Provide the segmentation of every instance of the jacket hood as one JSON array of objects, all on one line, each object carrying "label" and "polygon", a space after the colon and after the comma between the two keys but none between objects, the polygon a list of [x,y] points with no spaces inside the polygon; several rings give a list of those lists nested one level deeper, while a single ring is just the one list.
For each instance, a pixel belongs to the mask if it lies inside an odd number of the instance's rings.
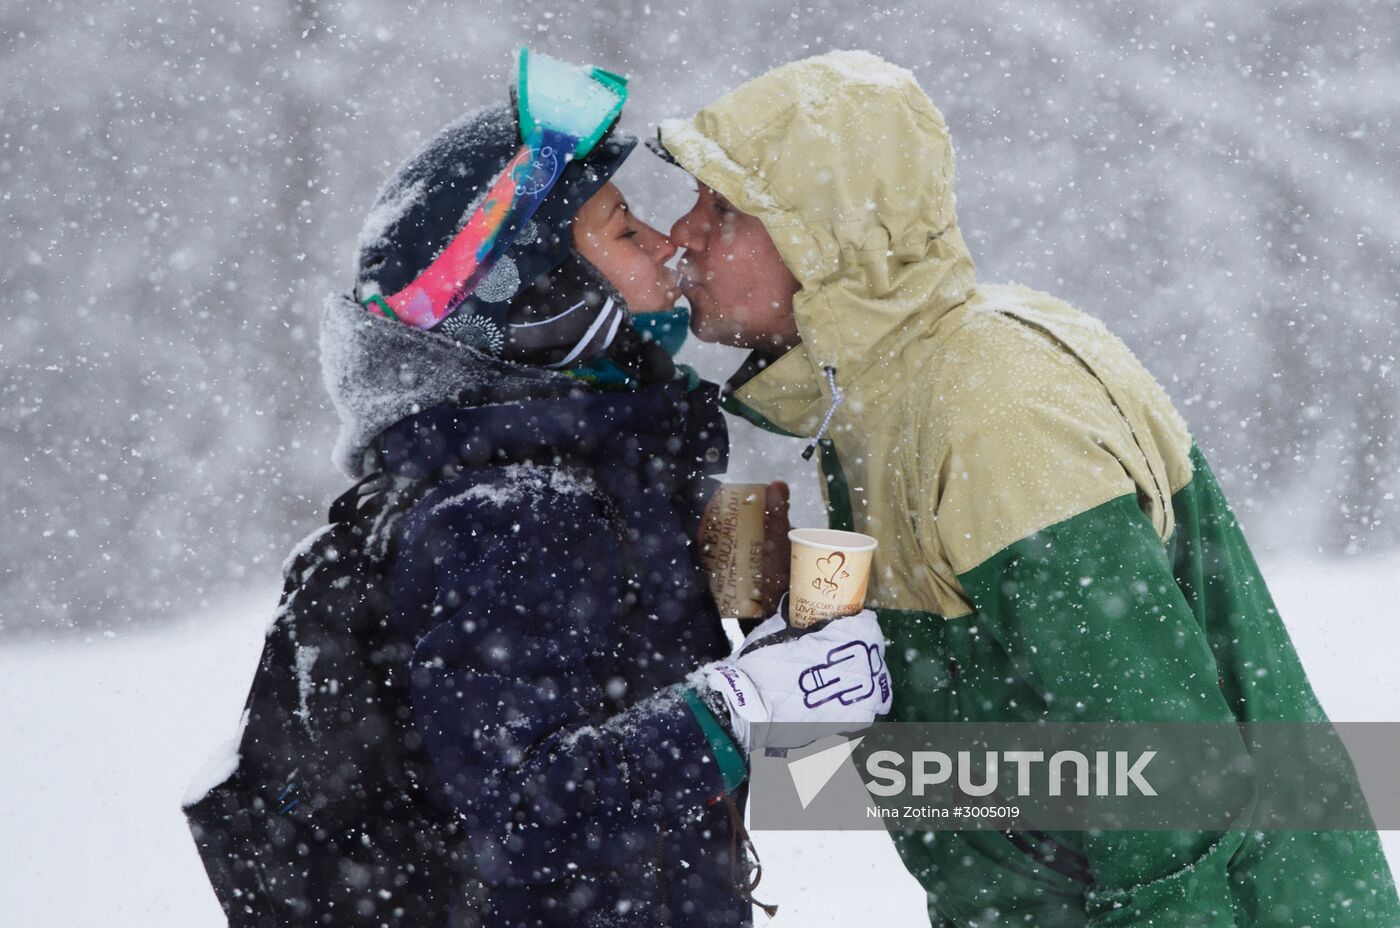
[{"label": "jacket hood", "polygon": [[847,383],[877,359],[888,354],[913,317],[939,316],[967,299],[975,286],[973,263],[956,223],[953,150],[943,118],[909,72],[864,51],[837,51],[783,65],[735,89],[688,120],[663,120],[658,131],[660,145],[688,172],[764,223],[785,262],[803,286],[793,302],[802,346],[764,373],[764,378],[798,366],[810,389],[822,384],[822,367],[836,366]]},{"label": "jacket hood", "polygon": [[369,313],[348,296],[335,294],[327,298],[322,317],[320,348],[323,380],[340,420],[340,430],[333,454],[335,465],[352,478],[361,478],[376,468],[375,439],[388,428],[406,417],[447,402],[462,405],[510,402],[567,395],[578,382],[562,373],[507,362],[474,350],[442,334],[421,330]]}]

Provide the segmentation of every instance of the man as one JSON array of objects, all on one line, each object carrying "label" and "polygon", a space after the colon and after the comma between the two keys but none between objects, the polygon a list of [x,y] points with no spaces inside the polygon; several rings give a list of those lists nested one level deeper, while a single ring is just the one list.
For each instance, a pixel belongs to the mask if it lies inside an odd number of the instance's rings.
[{"label": "man", "polygon": [[[1021,287],[979,285],[954,213],[952,150],[944,121],[909,73],[866,53],[836,52],[782,66],[727,94],[689,121],[663,121],[654,147],[699,181],[697,202],[672,228],[697,335],[753,351],[728,388],[727,409],[770,431],[810,437],[808,453],[818,448],[831,526],[870,533],[881,541],[871,593],[887,637],[896,695],[891,719],[902,721],[1304,722],[1326,720],[1237,525],[1204,458],[1164,392],[1132,354],[1098,322],[1045,294]],[[934,925],[1337,926],[1400,924],[1400,904],[1374,832],[1033,832],[1025,830],[895,834],[902,859],[926,889]]]}]

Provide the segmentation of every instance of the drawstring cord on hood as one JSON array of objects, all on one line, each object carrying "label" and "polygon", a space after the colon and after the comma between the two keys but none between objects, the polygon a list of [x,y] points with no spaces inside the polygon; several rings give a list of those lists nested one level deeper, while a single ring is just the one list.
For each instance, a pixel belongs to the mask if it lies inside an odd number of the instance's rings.
[{"label": "drawstring cord on hood", "polygon": [[844,391],[836,384],[836,367],[827,365],[823,367],[827,377],[831,395],[831,399],[819,429],[811,439],[802,454],[803,460],[810,460],[832,420],[837,409],[844,399]]}]

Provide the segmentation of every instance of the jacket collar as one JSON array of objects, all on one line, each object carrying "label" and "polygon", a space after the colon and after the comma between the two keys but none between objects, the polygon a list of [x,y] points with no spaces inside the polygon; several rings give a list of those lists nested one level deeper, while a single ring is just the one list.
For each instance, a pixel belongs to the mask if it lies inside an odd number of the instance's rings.
[{"label": "jacket collar", "polygon": [[[598,391],[578,383],[567,395],[471,406],[444,404],[419,412],[390,427],[379,442],[384,466],[394,474],[423,479],[449,465],[524,462],[550,463],[562,459],[584,462],[612,453],[626,458],[629,448],[660,454],[667,450],[667,439],[684,433],[688,394],[687,381],[679,379],[626,392]],[[718,450],[727,456],[727,446]],[[722,436],[712,439],[722,444]]]},{"label": "jacket collar", "polygon": [[820,420],[825,402],[818,377],[812,375],[810,359],[799,346],[776,357],[759,350],[751,352],[740,367],[723,386],[722,403],[725,409],[768,431],[793,437],[806,437],[813,432]]}]

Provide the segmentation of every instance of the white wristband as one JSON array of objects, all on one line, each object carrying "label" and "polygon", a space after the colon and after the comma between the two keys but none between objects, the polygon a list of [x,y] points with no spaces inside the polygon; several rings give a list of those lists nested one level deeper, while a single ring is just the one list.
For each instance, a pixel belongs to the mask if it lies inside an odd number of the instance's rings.
[{"label": "white wristband", "polygon": [[730,711],[731,726],[746,755],[750,749],[750,723],[767,721],[768,713],[758,689],[747,674],[730,664],[716,662],[700,668],[707,687],[723,696]]}]

